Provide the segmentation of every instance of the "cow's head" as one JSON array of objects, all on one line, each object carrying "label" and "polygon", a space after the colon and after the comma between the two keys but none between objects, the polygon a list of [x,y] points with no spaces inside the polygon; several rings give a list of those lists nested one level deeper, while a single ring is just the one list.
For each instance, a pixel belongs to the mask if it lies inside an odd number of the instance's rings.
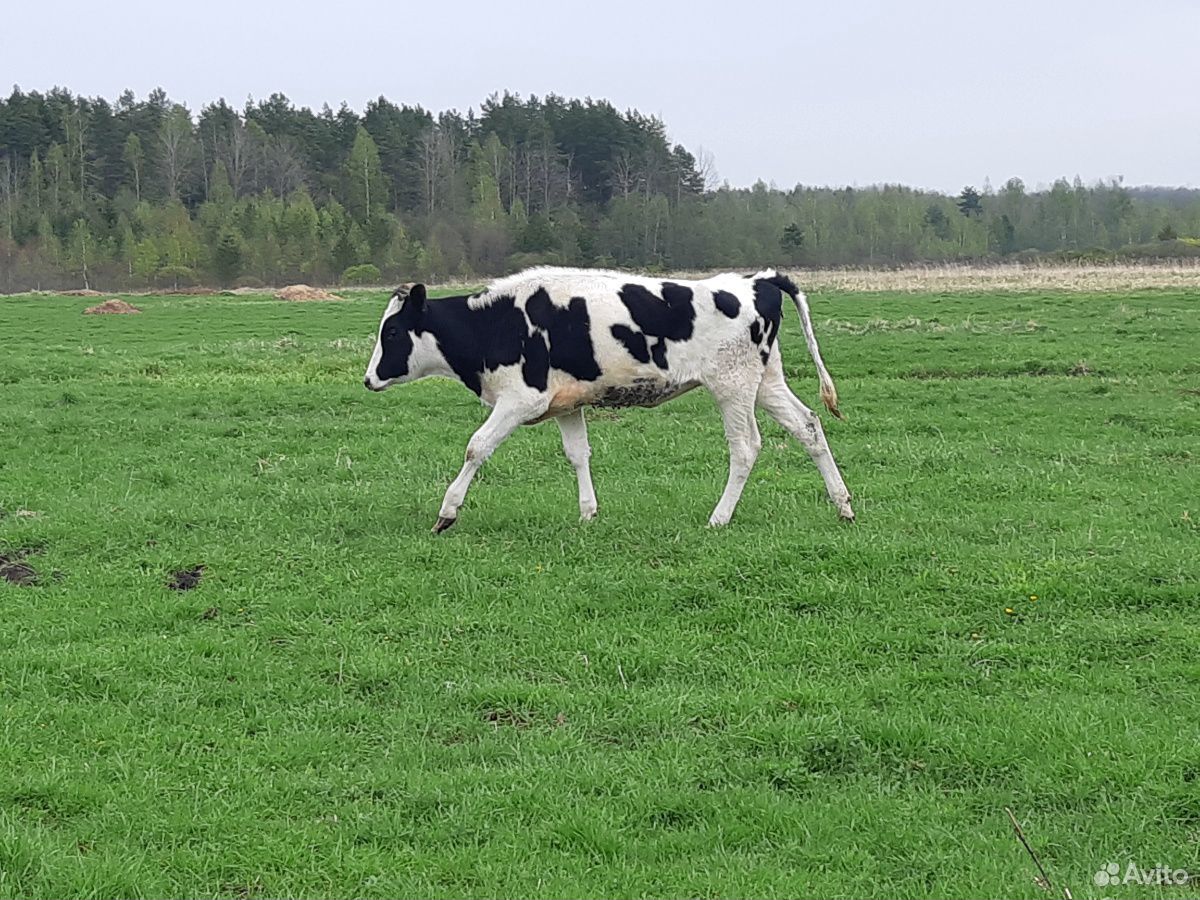
[{"label": "cow's head", "polygon": [[390,299],[380,324],[376,344],[364,377],[364,385],[370,390],[381,391],[393,384],[400,383],[419,377],[419,361],[414,359],[414,345],[420,343],[426,309],[426,290],[423,283],[398,287]]}]

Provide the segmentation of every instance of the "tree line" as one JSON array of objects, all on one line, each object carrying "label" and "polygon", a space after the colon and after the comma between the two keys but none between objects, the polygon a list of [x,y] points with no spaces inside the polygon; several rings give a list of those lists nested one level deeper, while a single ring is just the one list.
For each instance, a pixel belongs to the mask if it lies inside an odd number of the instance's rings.
[{"label": "tree line", "polygon": [[369,282],[490,276],[539,262],[656,270],[724,267],[877,265],[1014,258],[1200,255],[1200,190],[1129,188],[1114,180],[1090,185],[1059,179],[1050,189],[1031,191],[1016,177],[997,189],[967,187],[957,196],[893,185],[852,188],[717,185],[711,158],[669,141],[663,120],[599,100],[492,94],[476,111],[435,113],[379,97],[360,114],[344,105],[315,112],[278,94],[236,109],[221,99],[194,113],[158,89],[141,101],[128,90],[113,103],[57,88],[44,93],[15,90],[0,102],[0,291],[75,286],[172,287],[195,283],[244,284]]}]

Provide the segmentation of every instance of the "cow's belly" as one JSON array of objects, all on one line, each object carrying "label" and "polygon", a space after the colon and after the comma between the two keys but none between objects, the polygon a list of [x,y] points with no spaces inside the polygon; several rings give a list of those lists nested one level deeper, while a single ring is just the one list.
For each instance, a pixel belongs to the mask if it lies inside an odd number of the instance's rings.
[{"label": "cow's belly", "polygon": [[585,406],[604,408],[650,407],[659,405],[698,386],[698,381],[679,382],[652,375],[619,380],[601,379],[596,382],[583,382],[575,380],[557,386],[552,390],[549,408],[541,419],[551,418],[566,414]]},{"label": "cow's belly", "polygon": [[691,382],[679,383],[652,377],[634,379],[628,383],[616,384],[601,388],[587,404],[593,406],[604,408],[644,407],[654,407],[698,386],[699,382]]}]

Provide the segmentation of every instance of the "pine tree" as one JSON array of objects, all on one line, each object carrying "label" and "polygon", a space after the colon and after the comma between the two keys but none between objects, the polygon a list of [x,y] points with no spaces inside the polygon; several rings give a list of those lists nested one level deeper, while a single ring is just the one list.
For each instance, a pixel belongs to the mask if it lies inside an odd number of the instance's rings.
[{"label": "pine tree", "polygon": [[222,286],[230,286],[242,272],[243,258],[242,242],[232,230],[227,230],[222,235],[216,247],[213,258],[213,267],[219,282]]}]

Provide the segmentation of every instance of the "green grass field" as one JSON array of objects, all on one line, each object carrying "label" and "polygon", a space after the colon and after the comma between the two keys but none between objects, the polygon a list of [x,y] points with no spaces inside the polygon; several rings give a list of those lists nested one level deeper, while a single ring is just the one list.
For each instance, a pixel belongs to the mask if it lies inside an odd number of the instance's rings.
[{"label": "green grass field", "polygon": [[[589,416],[600,518],[579,524],[574,479],[553,423],[517,432],[482,470],[454,530],[430,534],[442,495],[484,410],[460,385],[432,381],[371,395],[360,384],[384,296],[299,305],[252,297],[136,298],[142,315],[82,317],[83,298],[0,297],[0,548],[10,577],[0,579],[0,896],[275,896],[1050,897],[1198,897],[1200,887],[1095,887],[1092,875],[1107,862],[1200,870],[1200,298],[1183,290],[1127,294],[813,295],[814,322],[849,421],[825,420],[830,443],[856,500],[857,525],[841,525],[805,452],[765,418],[763,450],[731,527],[704,527],[726,478],[726,446],[712,400],[696,392],[662,408]],[[804,402],[817,406],[817,381],[792,314],[782,335],[790,382]],[[1012,807],[1055,884],[1044,891],[1003,810]],[[169,590],[173,572],[204,566],[194,590]]]}]

